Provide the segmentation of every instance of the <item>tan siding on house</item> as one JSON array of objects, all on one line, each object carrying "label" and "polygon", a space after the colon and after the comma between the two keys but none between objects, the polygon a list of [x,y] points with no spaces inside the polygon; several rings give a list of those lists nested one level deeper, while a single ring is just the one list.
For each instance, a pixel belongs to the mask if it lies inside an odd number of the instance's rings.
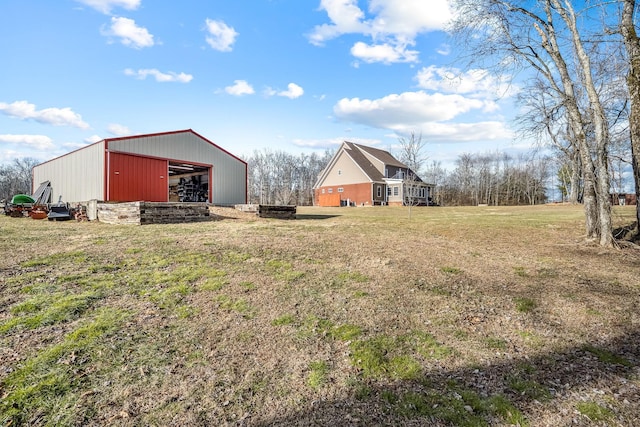
[{"label": "tan siding on house", "polygon": [[346,185],[366,182],[370,182],[369,178],[362,171],[353,161],[345,152],[341,152],[335,164],[322,183],[323,187],[329,186]]},{"label": "tan siding on house", "polygon": [[56,203],[61,195],[62,200],[69,203],[89,201],[93,199],[102,200],[104,196],[105,159],[104,150],[104,140],[53,160],[36,166],[33,171],[34,188],[38,187],[41,183],[47,180],[51,182],[52,192],[52,202]]}]

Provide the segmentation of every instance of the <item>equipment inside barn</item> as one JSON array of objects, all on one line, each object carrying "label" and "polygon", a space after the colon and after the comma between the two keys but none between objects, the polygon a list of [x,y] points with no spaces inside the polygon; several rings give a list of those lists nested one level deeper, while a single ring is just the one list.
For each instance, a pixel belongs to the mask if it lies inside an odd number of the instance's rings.
[{"label": "equipment inside barn", "polygon": [[169,162],[169,202],[207,202],[209,193],[209,168],[207,167],[183,163]]}]

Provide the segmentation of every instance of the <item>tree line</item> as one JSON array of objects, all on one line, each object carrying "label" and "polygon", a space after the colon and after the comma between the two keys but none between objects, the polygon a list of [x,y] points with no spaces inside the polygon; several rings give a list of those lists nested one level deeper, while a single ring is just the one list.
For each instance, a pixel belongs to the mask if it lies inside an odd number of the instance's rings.
[{"label": "tree line", "polygon": [[[416,171],[425,182],[436,185],[433,201],[442,206],[453,206],[487,204],[492,205],[515,205],[544,203],[547,199],[545,184],[553,172],[548,157],[539,157],[534,154],[515,157],[499,152],[479,154],[466,153],[459,156],[452,170],[446,170],[438,160],[427,165],[428,154],[425,150],[426,141],[412,136],[411,142],[418,144],[411,147],[400,148],[392,154]],[[333,157],[335,150],[326,150],[322,153],[310,153],[292,154],[282,150],[258,149],[244,159],[248,164],[248,199],[250,203],[263,204],[282,204],[309,206],[314,204],[314,186],[319,175]],[[10,201],[14,194],[32,194],[32,169],[39,161],[26,157],[0,166],[0,200]]]},{"label": "tree line", "polygon": [[17,194],[32,194],[32,170],[35,165],[39,163],[36,159],[28,157],[14,159],[11,163],[0,165],[0,201],[10,202],[12,197]]},{"label": "tree line", "polygon": [[492,153],[465,153],[458,156],[453,170],[447,170],[442,167],[440,162],[434,161],[425,168],[424,176],[426,181],[436,185],[433,198],[435,203],[444,206],[456,206],[485,204],[494,206],[515,205],[533,205],[545,203],[549,200],[548,193],[549,189],[548,184],[553,171],[548,157],[534,154],[514,156],[501,152]]},{"label": "tree line", "polygon": [[[425,150],[427,141],[413,135],[406,140],[400,139],[399,148],[393,154],[418,174],[425,182],[436,185],[433,201],[442,206],[453,206],[487,204],[492,205],[529,205],[547,202],[547,184],[553,173],[552,164],[547,157],[532,154],[515,157],[501,152],[478,154],[462,154],[457,158],[454,170],[446,170],[438,160],[426,165],[428,154]],[[322,154],[292,154],[284,151],[264,149],[254,151],[252,155],[244,159],[248,164],[248,198],[250,203],[265,204],[279,204],[314,205],[313,187],[320,173],[328,164],[334,154],[334,150],[327,150]]]},{"label": "tree line", "polygon": [[250,203],[274,205],[313,205],[314,194],[313,187],[320,173],[333,157],[334,151],[328,149],[322,154],[315,153],[307,154],[303,153],[295,155],[281,150],[254,150],[251,156],[244,159],[248,164],[248,199]]}]

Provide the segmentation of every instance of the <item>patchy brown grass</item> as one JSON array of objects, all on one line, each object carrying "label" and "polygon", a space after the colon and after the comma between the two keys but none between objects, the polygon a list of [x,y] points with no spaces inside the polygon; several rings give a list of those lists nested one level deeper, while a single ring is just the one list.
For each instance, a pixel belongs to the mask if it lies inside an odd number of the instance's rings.
[{"label": "patchy brown grass", "polygon": [[[268,220],[222,208],[213,209],[218,221],[178,225],[114,226],[97,223],[52,222],[0,217],[0,382],[0,423],[4,425],[445,425],[633,425],[640,416],[640,250],[631,245],[610,251],[583,242],[582,208],[566,206],[506,208],[413,208],[410,220],[405,208],[299,208],[296,221]],[[633,206],[616,209],[617,226],[628,225],[634,218]]]}]

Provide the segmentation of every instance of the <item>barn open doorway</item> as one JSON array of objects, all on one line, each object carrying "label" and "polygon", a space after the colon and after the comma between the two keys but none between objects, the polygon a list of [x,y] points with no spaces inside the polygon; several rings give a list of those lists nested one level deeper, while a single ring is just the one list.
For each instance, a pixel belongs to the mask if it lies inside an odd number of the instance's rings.
[{"label": "barn open doorway", "polygon": [[210,187],[211,167],[209,166],[170,161],[168,166],[169,174],[169,202],[210,202]]}]

